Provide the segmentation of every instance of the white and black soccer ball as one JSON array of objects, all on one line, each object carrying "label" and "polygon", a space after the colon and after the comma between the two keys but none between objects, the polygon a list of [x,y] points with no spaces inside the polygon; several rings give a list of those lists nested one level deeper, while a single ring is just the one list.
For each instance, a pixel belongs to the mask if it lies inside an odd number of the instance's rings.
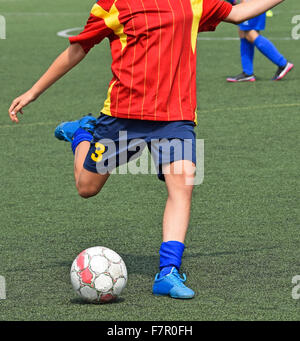
[{"label": "white and black soccer ball", "polygon": [[114,251],[108,248],[100,246],[96,246],[87,249],[83,251],[77,256],[72,265],[70,274],[71,278],[71,282],[74,289],[85,301],[97,303],[104,303],[113,301],[118,298],[125,287],[127,282],[127,271],[126,266],[121,256]]}]

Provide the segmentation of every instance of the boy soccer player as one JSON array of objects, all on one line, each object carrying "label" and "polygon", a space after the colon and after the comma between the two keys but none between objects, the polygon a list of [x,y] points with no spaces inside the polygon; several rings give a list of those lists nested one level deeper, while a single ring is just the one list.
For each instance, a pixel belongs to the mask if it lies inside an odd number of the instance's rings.
[{"label": "boy soccer player", "polygon": [[[53,63],[43,76],[25,93],[13,101],[9,109],[9,114],[12,121],[18,123],[18,115],[26,105],[38,98],[42,93],[83,59],[91,48],[106,37],[110,39],[113,78],[110,82],[106,101],[98,119],[88,115],[76,121],[62,123],[55,129],[55,137],[70,142],[75,156],[74,165],[75,182],[79,195],[86,198],[96,195],[107,181],[109,174],[104,161],[115,157],[118,161],[116,166],[121,163],[121,154],[133,155],[134,151],[127,146],[138,138],[145,141],[158,165],[158,176],[165,181],[168,193],[163,220],[163,241],[160,248],[160,271],[155,278],[153,289],[154,295],[168,295],[174,298],[188,299],[194,297],[194,292],[184,284],[186,277],[179,274],[182,257],[185,247],[184,243],[189,221],[195,166],[195,139],[194,128],[196,104],[196,53],[197,33],[201,31],[213,31],[220,22],[224,21],[236,24],[258,15],[284,0],[256,0],[235,6],[220,0],[175,0],[169,1],[145,0],[99,0],[93,7],[88,21],[82,33],[69,39],[71,44]],[[160,148],[153,148],[152,142],[155,138],[173,143],[182,150],[187,141],[189,148],[179,155],[169,151],[169,162],[163,162]],[[125,146],[119,131],[127,133]],[[115,143],[115,150],[104,139]]]},{"label": "boy soccer player", "polygon": [[[288,72],[292,70],[294,66],[292,63],[288,62],[286,58],[280,53],[271,41],[259,34],[265,29],[266,19],[266,12],[260,15],[244,22],[239,25],[240,49],[240,55],[243,72],[236,76],[227,78],[227,82],[253,82],[257,79],[254,74],[254,69],[253,64],[255,47],[267,58],[277,66],[277,70],[272,80],[276,81],[280,80],[286,76]],[[241,4],[249,0],[240,0]],[[236,0],[228,0],[231,2]]]}]

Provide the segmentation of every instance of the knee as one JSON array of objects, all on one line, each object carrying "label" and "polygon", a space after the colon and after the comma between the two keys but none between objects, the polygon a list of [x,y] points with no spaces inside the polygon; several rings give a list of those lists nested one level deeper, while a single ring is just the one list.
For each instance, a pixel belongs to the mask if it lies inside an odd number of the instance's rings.
[{"label": "knee", "polygon": [[194,186],[194,175],[190,173],[183,172],[182,174],[172,175],[172,179],[173,180],[169,181],[169,185],[168,188],[169,196],[175,196],[175,197],[179,196],[182,198],[187,198],[185,199],[191,198]]},{"label": "knee", "polygon": [[252,31],[246,31],[245,33],[245,37],[250,43],[254,43],[254,42],[259,35],[260,34],[256,31],[254,30],[250,30]]},{"label": "knee", "polygon": [[192,192],[193,188],[196,168],[195,164],[193,162],[186,160],[182,161],[177,161],[167,166],[163,169],[168,189],[169,188],[174,188],[175,191],[182,191],[188,194]]},{"label": "knee", "polygon": [[99,193],[99,189],[94,186],[90,185],[89,186],[85,185],[83,185],[77,184],[77,190],[80,197],[87,199],[94,196]]},{"label": "knee", "polygon": [[194,186],[194,176],[190,174],[183,174],[180,180],[179,182],[178,180],[178,189],[186,198],[190,198],[192,195],[193,190]]},{"label": "knee", "polygon": [[194,178],[194,173],[186,172],[184,171],[182,174],[181,173],[177,179],[177,183],[179,188],[188,194],[189,192],[190,194],[193,190]]}]

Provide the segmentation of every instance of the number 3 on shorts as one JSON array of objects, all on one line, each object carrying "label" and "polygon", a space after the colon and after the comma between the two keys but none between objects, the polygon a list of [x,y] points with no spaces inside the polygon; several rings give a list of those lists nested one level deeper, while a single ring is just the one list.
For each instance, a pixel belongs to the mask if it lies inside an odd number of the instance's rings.
[{"label": "number 3 on shorts", "polygon": [[101,161],[103,157],[103,153],[105,152],[105,146],[102,144],[98,142],[95,145],[95,153],[94,153],[91,155],[91,159],[95,162],[99,162]]}]

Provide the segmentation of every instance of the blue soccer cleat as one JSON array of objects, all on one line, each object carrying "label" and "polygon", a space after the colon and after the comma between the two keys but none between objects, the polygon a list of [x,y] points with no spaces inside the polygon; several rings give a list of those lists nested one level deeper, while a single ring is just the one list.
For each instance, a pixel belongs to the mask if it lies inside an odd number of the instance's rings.
[{"label": "blue soccer cleat", "polygon": [[95,124],[97,119],[90,114],[89,114],[78,120],[74,121],[64,122],[57,126],[55,130],[55,137],[60,140],[69,141],[67,142],[72,142],[73,137],[78,128],[80,128],[84,129],[92,134],[93,134],[95,128]]},{"label": "blue soccer cleat", "polygon": [[184,299],[192,299],[195,295],[194,291],[187,287],[183,284],[186,280],[186,276],[184,273],[182,278],[175,267],[173,267],[170,273],[160,278],[158,273],[156,276],[153,286],[153,294],[159,296],[168,295],[173,298]]}]

